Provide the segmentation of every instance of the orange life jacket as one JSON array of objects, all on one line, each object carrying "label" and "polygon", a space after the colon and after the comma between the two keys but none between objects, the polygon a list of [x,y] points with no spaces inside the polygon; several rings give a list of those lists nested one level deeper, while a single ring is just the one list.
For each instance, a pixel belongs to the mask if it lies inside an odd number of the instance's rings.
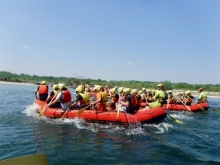
[{"label": "orange life jacket", "polygon": [[69,91],[70,90],[64,90],[66,91],[62,91],[62,94],[63,98],[61,102],[64,103],[70,102],[71,100],[71,95]]},{"label": "orange life jacket", "polygon": [[38,94],[47,94],[48,93],[48,89],[47,85],[39,85]]}]

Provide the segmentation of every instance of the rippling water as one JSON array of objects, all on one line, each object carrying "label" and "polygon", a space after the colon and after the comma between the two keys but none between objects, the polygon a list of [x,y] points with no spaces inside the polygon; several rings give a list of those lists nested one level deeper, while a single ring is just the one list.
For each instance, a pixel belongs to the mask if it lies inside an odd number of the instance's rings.
[{"label": "rippling water", "polygon": [[[0,160],[20,156],[39,153],[43,153],[48,157],[50,165],[90,164],[108,164],[117,165],[150,164],[154,165],[161,164],[196,164],[205,165],[211,164],[215,165],[220,164],[220,111],[216,113],[210,109],[206,112],[193,113],[187,112],[169,112],[172,115],[185,123],[182,125],[178,125],[168,118],[159,124],[149,124],[132,126],[128,127],[129,126],[111,124],[89,123],[83,120],[75,119],[56,120],[38,116],[34,111],[35,106],[32,106],[34,99],[34,91],[37,86],[27,85],[0,84],[0,96],[1,100],[0,109]],[[220,109],[220,98],[209,98],[209,102],[210,106]]]}]

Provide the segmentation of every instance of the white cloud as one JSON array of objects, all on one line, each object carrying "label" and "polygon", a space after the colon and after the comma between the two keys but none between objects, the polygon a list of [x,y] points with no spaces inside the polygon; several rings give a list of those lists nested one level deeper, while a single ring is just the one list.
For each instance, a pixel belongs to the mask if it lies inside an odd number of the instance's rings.
[{"label": "white cloud", "polygon": [[132,62],[128,62],[128,65],[133,65],[133,63]]},{"label": "white cloud", "polygon": [[24,45],[23,47],[24,49],[28,49],[30,48],[26,45]]}]

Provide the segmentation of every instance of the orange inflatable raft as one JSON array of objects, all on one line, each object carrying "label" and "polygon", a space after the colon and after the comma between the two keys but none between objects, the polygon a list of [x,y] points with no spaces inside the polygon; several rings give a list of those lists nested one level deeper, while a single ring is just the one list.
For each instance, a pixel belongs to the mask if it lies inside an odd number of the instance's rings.
[{"label": "orange inflatable raft", "polygon": [[[134,115],[123,112],[118,112],[114,110],[109,110],[104,112],[100,112],[96,110],[84,110],[83,112],[78,118],[82,118],[86,120],[93,121],[98,121],[102,122],[104,121],[108,122],[129,123],[135,123],[139,122],[144,123],[154,123],[162,121],[166,116],[166,112],[164,108],[162,107],[155,107],[155,108],[144,110],[144,108],[140,108],[137,113],[133,114]],[[47,107],[44,111],[43,115],[48,117],[51,118],[62,118],[65,112],[60,108],[51,108]],[[77,116],[79,110],[73,109],[71,109],[66,113],[65,118],[77,118]],[[37,99],[35,102],[36,105],[38,105],[37,111],[40,113],[44,108],[45,102]]]}]

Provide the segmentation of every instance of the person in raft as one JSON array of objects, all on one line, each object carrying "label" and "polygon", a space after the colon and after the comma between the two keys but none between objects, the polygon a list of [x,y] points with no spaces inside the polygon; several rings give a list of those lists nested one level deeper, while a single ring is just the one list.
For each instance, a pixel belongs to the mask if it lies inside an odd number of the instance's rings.
[{"label": "person in raft", "polygon": [[66,110],[71,107],[72,103],[71,98],[72,100],[71,95],[71,93],[70,92],[65,85],[66,84],[59,84],[58,86],[60,91],[57,95],[56,99],[47,105],[49,107],[50,107],[58,102],[60,102],[60,105],[63,110]]},{"label": "person in raft", "polygon": [[46,81],[42,81],[40,85],[39,85],[35,91],[35,98],[43,101],[47,101],[46,100],[48,96],[48,89],[47,82]]},{"label": "person in raft", "polygon": [[200,93],[199,97],[197,101],[197,103],[199,103],[207,101],[207,96],[205,92],[204,91],[204,87],[203,89],[202,87],[198,89]]},{"label": "person in raft", "polygon": [[108,102],[107,94],[104,90],[104,89],[103,87],[99,85],[95,85],[94,90],[96,94],[96,99],[95,103],[92,104],[95,104],[95,109],[97,109],[99,111],[103,112],[107,110],[106,106],[107,100]]},{"label": "person in raft", "polygon": [[192,96],[190,91],[187,91],[185,94],[185,100],[184,101],[186,105],[191,105],[192,101],[196,100],[195,99],[194,96]]},{"label": "person in raft", "polygon": [[84,107],[88,107],[85,109],[87,109],[91,108],[89,107],[90,103],[90,97],[88,92],[84,92],[83,88],[84,90],[83,86],[79,85],[81,86],[79,86],[75,89],[76,93],[75,99],[73,100],[72,109],[80,109]]},{"label": "person in raft", "polygon": [[109,108],[110,109],[114,109],[112,110],[116,109],[116,104],[118,103],[119,99],[119,95],[120,94],[116,93],[116,88],[113,88],[109,90],[109,95],[111,96],[109,96],[111,100],[107,103],[107,105]]},{"label": "person in raft", "polygon": [[173,91],[168,91],[168,95],[167,104],[175,104],[175,98],[172,92]]},{"label": "person in raft", "polygon": [[[52,88],[54,89],[50,92],[46,101],[47,104],[53,101],[56,97],[59,92],[59,88],[57,84],[54,84]],[[60,108],[60,102],[58,102],[54,104],[50,107],[53,108]]]},{"label": "person in raft", "polygon": [[128,112],[126,113],[134,114],[136,109],[135,110],[136,105],[135,103],[137,102],[132,99],[132,95],[129,93],[131,93],[131,89],[130,88],[126,88],[123,90],[123,94],[125,98],[124,101],[120,101],[119,104],[121,105],[120,110],[121,111]]},{"label": "person in raft", "polygon": [[166,95],[165,90],[163,84],[158,84],[157,87],[158,87],[157,91],[153,97],[154,102],[148,104],[145,108],[145,110],[148,109],[156,107],[160,107],[164,104],[166,99]]}]

